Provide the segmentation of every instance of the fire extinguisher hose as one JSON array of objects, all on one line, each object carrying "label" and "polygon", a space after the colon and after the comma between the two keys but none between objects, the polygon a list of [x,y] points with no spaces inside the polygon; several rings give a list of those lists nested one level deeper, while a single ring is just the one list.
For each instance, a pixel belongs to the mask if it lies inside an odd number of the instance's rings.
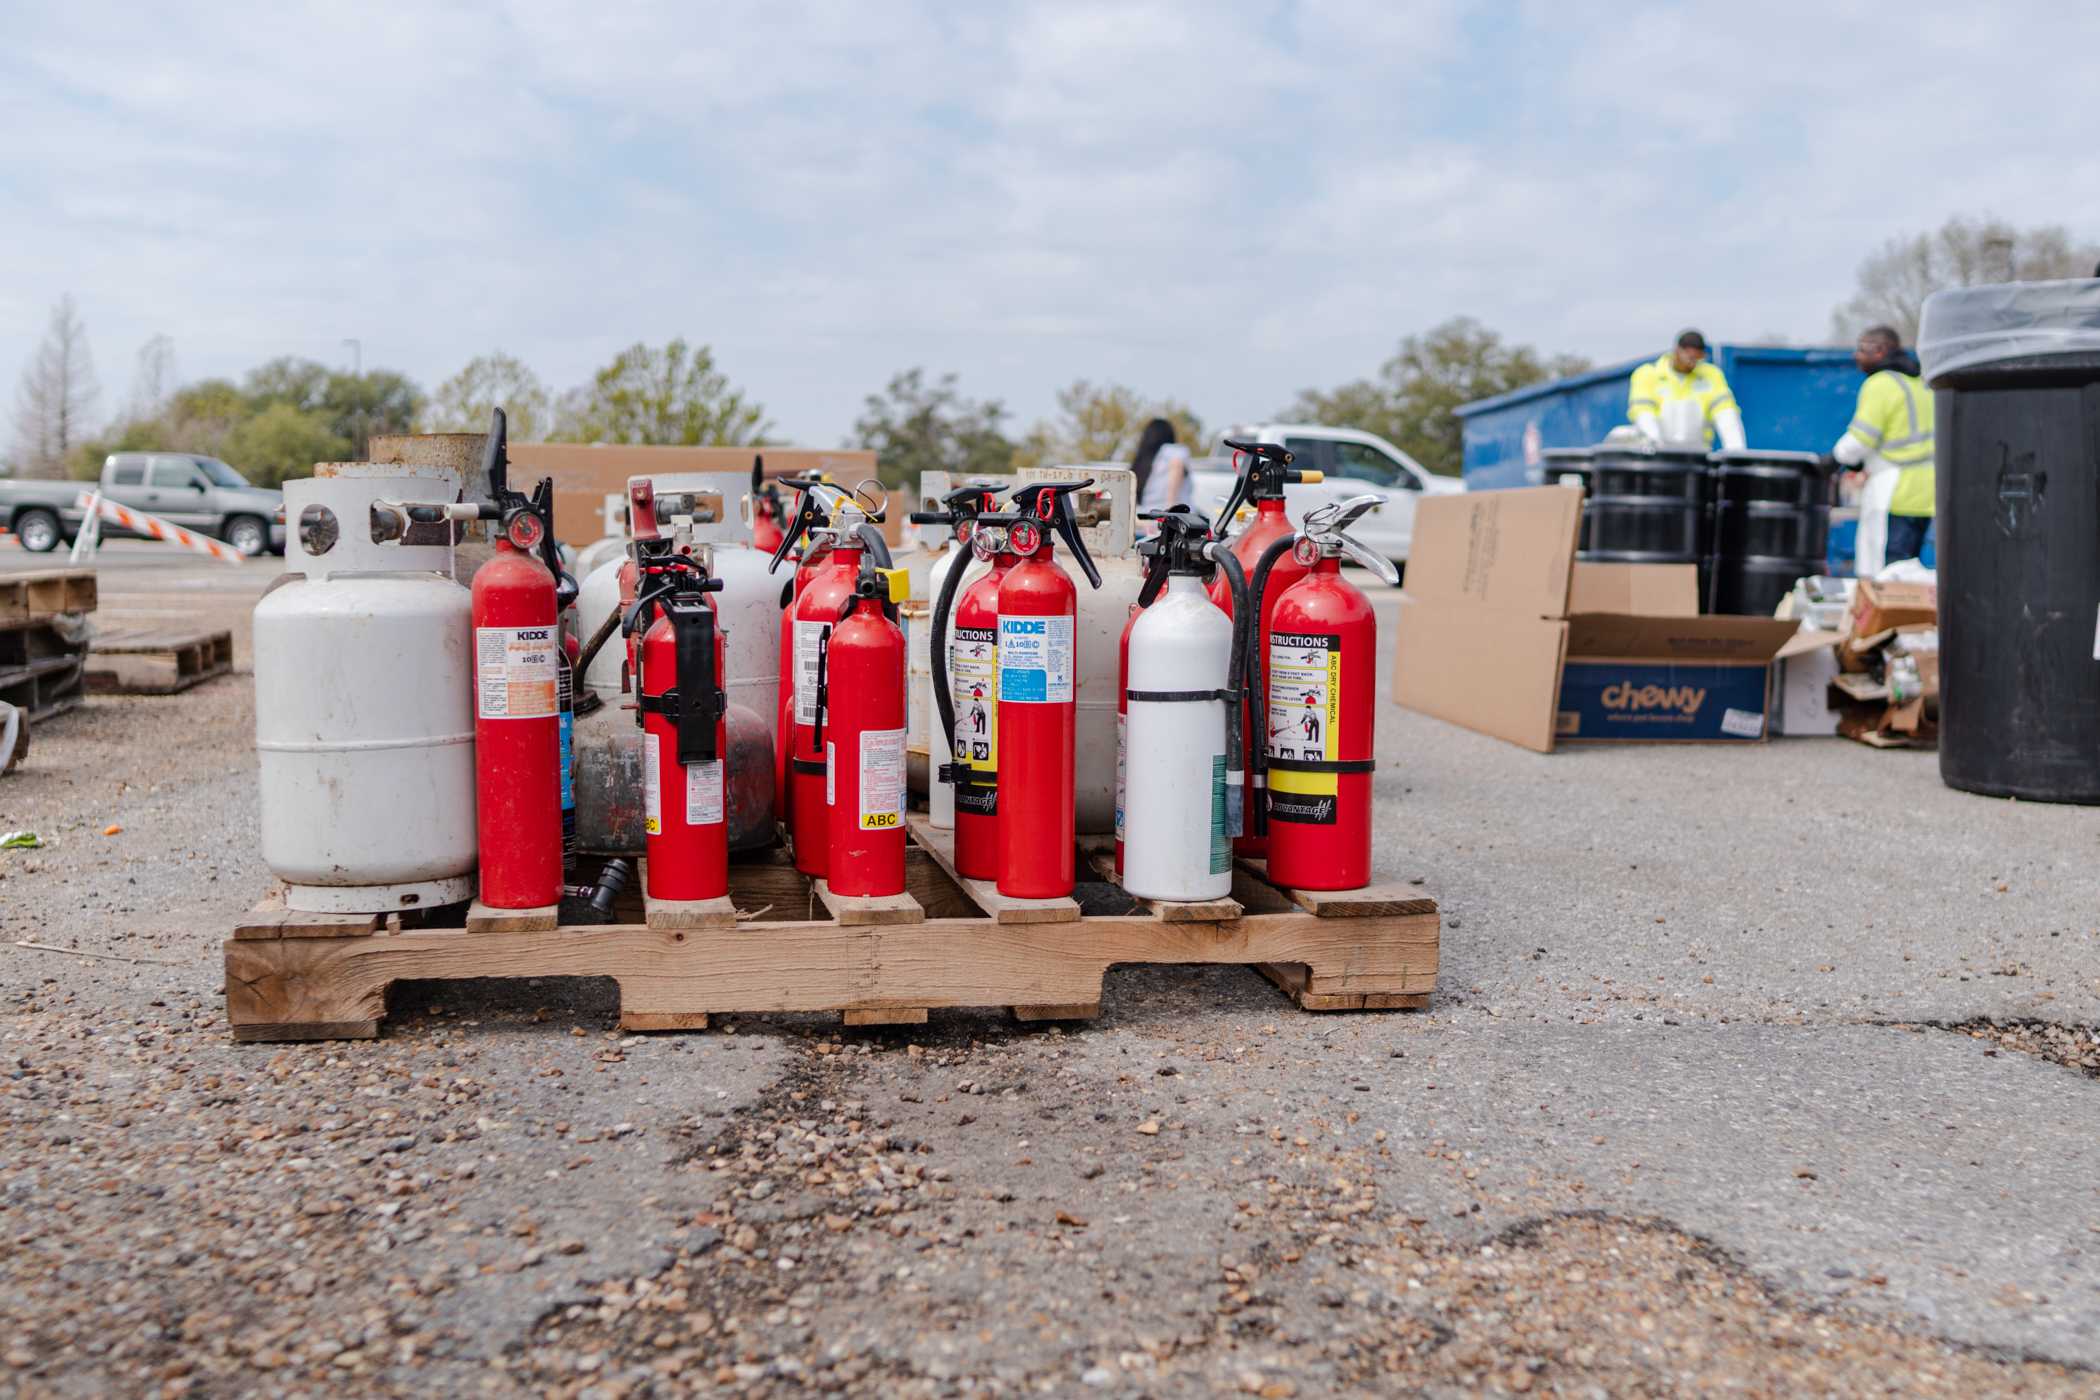
[{"label": "fire extinguisher hose", "polygon": [[[945,575],[931,615],[930,655],[935,703],[943,733],[952,741],[956,729],[949,663],[949,625],[954,599],[963,577],[969,570],[970,557],[967,548],[962,556],[952,562]],[[933,781],[953,781],[953,777],[934,772]]]},{"label": "fire extinguisher hose", "polygon": [[1245,651],[1250,654],[1248,673],[1249,716],[1254,741],[1251,746],[1249,775],[1252,831],[1257,836],[1267,833],[1266,775],[1267,771],[1266,656],[1250,657],[1262,641],[1260,623],[1267,587],[1274,565],[1296,542],[1298,535],[1294,532],[1279,537],[1268,546],[1260,557],[1248,588],[1250,606],[1246,611],[1252,615],[1253,623],[1245,640]]},{"label": "fire extinguisher hose", "polygon": [[1238,836],[1245,830],[1246,802],[1243,768],[1244,739],[1241,698],[1244,694],[1249,631],[1259,632],[1249,621],[1256,611],[1250,607],[1247,578],[1238,559],[1220,543],[1213,558],[1226,577],[1234,601],[1233,638],[1231,645],[1225,709],[1226,722],[1227,812],[1227,835]]}]

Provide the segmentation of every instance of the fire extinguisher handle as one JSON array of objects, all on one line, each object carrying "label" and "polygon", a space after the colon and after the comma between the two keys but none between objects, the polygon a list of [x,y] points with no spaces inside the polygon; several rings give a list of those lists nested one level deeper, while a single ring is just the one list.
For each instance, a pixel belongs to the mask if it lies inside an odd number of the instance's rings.
[{"label": "fire extinguisher handle", "polygon": [[1094,478],[1066,483],[1038,482],[1017,488],[1009,498],[1012,506],[1021,516],[1034,519],[1050,528],[1065,540],[1092,588],[1100,589],[1102,578],[1079,533],[1071,504],[1073,493],[1094,485]]}]

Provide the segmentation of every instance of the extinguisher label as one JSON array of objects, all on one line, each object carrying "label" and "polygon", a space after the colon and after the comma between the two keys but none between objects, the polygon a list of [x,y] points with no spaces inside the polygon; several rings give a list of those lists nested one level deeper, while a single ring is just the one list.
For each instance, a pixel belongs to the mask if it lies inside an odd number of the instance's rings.
[{"label": "extinguisher label", "polygon": [[798,621],[793,624],[793,644],[795,719],[797,725],[814,726],[817,719],[817,696],[820,665],[829,624],[819,621]]},{"label": "extinguisher label", "polygon": [[663,830],[662,819],[659,742],[655,736],[645,734],[643,745],[644,828],[646,835],[661,835]]},{"label": "extinguisher label", "polygon": [[[951,695],[956,729],[951,743],[957,762],[967,764],[983,780],[997,778],[997,735],[998,633],[992,628],[959,628],[954,631],[950,654]],[[991,816],[996,810],[996,791],[988,787],[968,787],[957,790],[958,809]]]},{"label": "extinguisher label", "polygon": [[700,826],[721,824],[725,819],[724,792],[724,766],[722,760],[718,759],[685,765],[685,791],[686,819],[689,825]]},{"label": "extinguisher label", "polygon": [[[1267,752],[1271,758],[1325,761],[1335,757],[1335,734],[1339,719],[1341,640],[1336,634],[1274,632],[1271,637],[1268,655]],[[1272,769],[1269,775],[1269,814],[1278,820],[1331,826],[1336,821],[1338,774]]]},{"label": "extinguisher label", "polygon": [[1211,782],[1210,862],[1209,873],[1214,875],[1224,873],[1231,869],[1233,857],[1232,840],[1228,833],[1227,770],[1227,756],[1222,753],[1213,756]]},{"label": "extinguisher label", "polygon": [[858,826],[860,830],[890,830],[902,828],[905,795],[906,751],[906,730],[865,730],[860,734],[859,757]]},{"label": "extinguisher label", "polygon": [[1116,722],[1117,748],[1114,831],[1116,842],[1125,841],[1125,803],[1127,768],[1126,734],[1127,724],[1127,715],[1119,711]]},{"label": "extinguisher label", "polygon": [[477,714],[486,719],[535,719],[555,716],[559,711],[557,654],[558,636],[554,626],[518,628],[476,628]]},{"label": "extinguisher label", "polygon": [[1074,700],[1074,673],[1073,658],[1074,618],[1067,616],[1000,617],[997,659],[1000,701],[1067,704]]},{"label": "extinguisher label", "polygon": [[835,743],[827,738],[825,745],[825,801],[827,808],[836,802],[836,786],[837,760]]}]

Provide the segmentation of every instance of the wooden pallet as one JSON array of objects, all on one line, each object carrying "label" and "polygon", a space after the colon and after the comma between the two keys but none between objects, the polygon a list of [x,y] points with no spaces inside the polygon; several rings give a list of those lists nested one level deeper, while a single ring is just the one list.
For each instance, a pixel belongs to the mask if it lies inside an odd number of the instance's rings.
[{"label": "wooden pallet", "polygon": [[75,653],[37,657],[20,665],[0,665],[0,701],[7,701],[28,714],[32,722],[40,722],[74,707],[83,701],[83,654]]},{"label": "wooden pallet", "polygon": [[54,569],[0,575],[0,627],[14,626],[47,619],[65,613],[88,613],[96,610],[98,599],[97,575],[93,569]]},{"label": "wooden pallet", "polygon": [[157,628],[124,628],[98,634],[92,639],[86,673],[87,686],[92,692],[146,695],[171,695],[231,671],[233,656],[232,636],[229,630],[186,631]]},{"label": "wooden pallet", "polygon": [[838,1011],[848,1025],[919,1024],[932,1008],[1005,1007],[1023,1021],[1097,1016],[1107,968],[1134,963],[1247,965],[1259,969],[1309,1012],[1426,1006],[1438,969],[1439,916],[1434,902],[1381,889],[1347,897],[1276,889],[1251,867],[1237,870],[1232,898],[1195,908],[1135,901],[1111,885],[1082,886],[1118,912],[1087,913],[1079,901],[1009,901],[952,875],[940,833],[920,824],[908,852],[906,897],[860,907],[828,893],[780,856],[731,867],[732,923],[652,924],[649,920],[515,932],[401,927],[376,917],[299,915],[264,909],[236,928],[224,947],[228,1017],[236,1041],[371,1038],[385,1017],[388,986],[402,980],[575,976],[613,978],[619,987],[621,1025],[630,1030],[704,1029],[711,1014]]}]

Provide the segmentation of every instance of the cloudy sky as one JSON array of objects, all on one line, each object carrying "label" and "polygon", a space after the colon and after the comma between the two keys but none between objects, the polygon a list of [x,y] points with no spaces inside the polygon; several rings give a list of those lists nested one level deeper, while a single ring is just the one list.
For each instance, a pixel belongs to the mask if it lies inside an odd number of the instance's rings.
[{"label": "cloudy sky", "polygon": [[78,297],[110,410],[121,405],[139,346],[157,331],[173,336],[182,375],[233,374],[279,353],[347,363],[348,349],[432,385],[477,353],[502,347],[565,388],[632,340],[696,339],[766,407],[781,437],[826,446],[848,434],[863,397],[902,367],[959,372],[965,393],[1004,400],[1017,427],[1050,410],[1056,386],[1086,376],[1190,401],[1210,422],[1275,412],[1300,388],[1372,373],[1400,336],[1465,312],[1519,340],[1608,360],[1652,350],[1687,322],[1718,339],[1820,339],[1862,256],[1887,237],[1969,211],[2100,235],[2100,7],[2082,4],[1706,3],[1026,3],[419,3],[213,0],[152,6],[10,0],[0,13],[0,392],[8,395],[61,292]]}]

